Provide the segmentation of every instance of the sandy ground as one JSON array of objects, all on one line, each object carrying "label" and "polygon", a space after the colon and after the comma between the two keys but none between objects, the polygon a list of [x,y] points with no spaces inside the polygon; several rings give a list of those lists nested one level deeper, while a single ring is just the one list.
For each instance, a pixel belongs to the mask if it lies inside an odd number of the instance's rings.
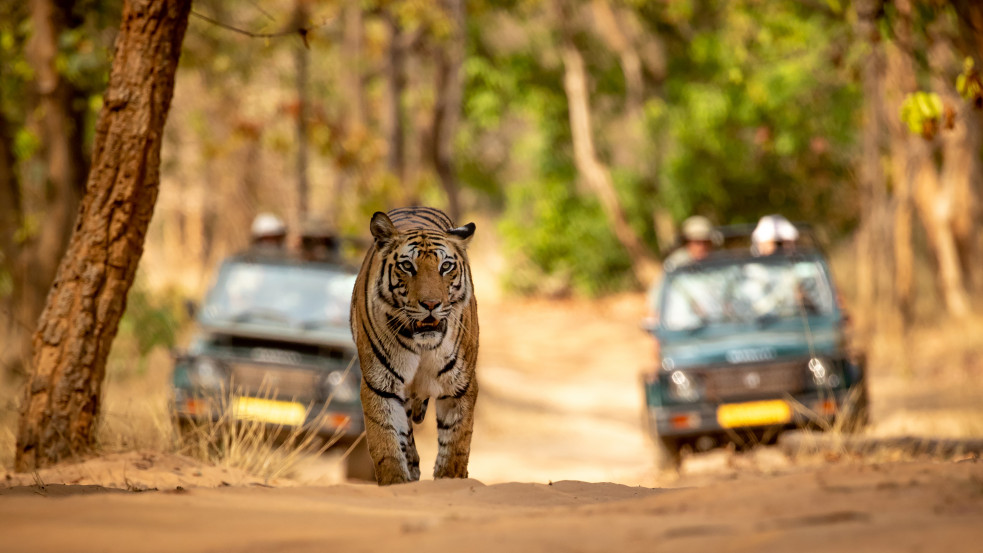
[{"label": "sandy ground", "polygon": [[7,490],[0,497],[0,517],[5,551],[275,551],[279,552],[420,550],[451,551],[978,551],[983,527],[983,464],[976,462],[940,464],[856,465],[774,477],[757,477],[684,489],[657,489],[572,481],[549,484],[513,483],[485,485],[476,480],[428,481],[388,488],[350,484],[327,487],[273,488],[241,487],[134,493],[49,485],[43,493],[27,488]]},{"label": "sandy ground", "polygon": [[[809,454],[769,447],[742,454],[724,450],[685,458],[680,476],[664,475],[653,470],[650,445],[642,427],[642,400],[639,375],[651,361],[651,344],[637,326],[643,313],[640,294],[599,301],[490,301],[482,304],[481,388],[469,480],[423,482],[387,488],[341,482],[338,460],[330,455],[309,461],[289,478],[268,482],[232,469],[206,466],[181,456],[149,450],[122,452],[31,474],[4,474],[0,479],[0,551],[367,551],[396,546],[431,550],[518,551],[979,551],[983,532],[983,464],[974,453],[882,449],[858,455],[837,446]],[[923,339],[907,373],[881,366],[872,376],[874,421],[868,439],[904,436],[963,438],[983,436],[983,355],[969,347],[944,371],[933,360],[951,360]],[[436,439],[432,413],[417,434],[424,468],[434,463]]]}]

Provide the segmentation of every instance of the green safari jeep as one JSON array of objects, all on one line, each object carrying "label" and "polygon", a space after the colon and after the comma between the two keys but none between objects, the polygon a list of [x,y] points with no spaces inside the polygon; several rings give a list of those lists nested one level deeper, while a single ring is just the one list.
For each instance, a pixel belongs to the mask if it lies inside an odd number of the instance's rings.
[{"label": "green safari jeep", "polygon": [[229,417],[256,422],[276,432],[291,431],[311,432],[350,450],[345,464],[349,478],[374,481],[374,467],[361,436],[365,428],[359,395],[360,371],[348,322],[350,301],[355,279],[355,270],[339,263],[295,259],[282,255],[254,255],[249,253],[232,256],[222,263],[216,279],[196,316],[196,331],[187,350],[175,356],[172,385],[174,415],[185,428]]},{"label": "green safari jeep", "polygon": [[847,344],[845,316],[840,307],[825,255],[813,248],[755,257],[745,248],[715,252],[703,260],[667,270],[659,295],[657,320],[646,329],[656,338],[659,355],[656,368],[642,377],[649,432],[655,441],[660,468],[678,468],[681,450],[705,451],[730,442],[742,446],[773,441],[784,430],[802,427],[854,431],[867,423],[867,394],[864,363],[851,354]]}]

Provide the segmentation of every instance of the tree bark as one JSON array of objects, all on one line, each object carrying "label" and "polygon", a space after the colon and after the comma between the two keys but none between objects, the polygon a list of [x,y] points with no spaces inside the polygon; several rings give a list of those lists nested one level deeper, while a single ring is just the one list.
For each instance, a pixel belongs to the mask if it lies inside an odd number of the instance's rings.
[{"label": "tree bark", "polygon": [[[308,216],[309,190],[308,167],[308,114],[308,84],[309,54],[306,34],[303,41],[296,46],[295,56],[296,74],[296,88],[298,105],[296,126],[297,140],[297,156],[296,160],[297,182],[297,210],[295,218],[298,228],[304,224]],[[295,12],[294,17],[299,29],[304,27],[308,17],[308,9],[306,0],[295,0]]]},{"label": "tree bark", "polygon": [[956,12],[959,28],[965,50],[974,57],[977,68],[983,68],[983,4],[976,0],[950,0]]},{"label": "tree bark", "polygon": [[917,206],[938,265],[940,287],[948,314],[956,318],[966,318],[970,312],[970,303],[964,284],[954,234],[952,228],[952,200],[951,191],[942,182],[928,142],[917,145],[913,160],[917,185],[915,197]]},{"label": "tree bark", "polygon": [[[564,29],[561,56],[564,66],[564,88],[566,92],[574,153],[574,162],[580,176],[597,197],[616,237],[629,254],[635,279],[645,286],[661,274],[661,268],[644,243],[630,226],[626,213],[617,195],[609,169],[597,156],[593,141],[589,97],[587,87],[587,75],[582,55],[574,43],[568,29]],[[563,21],[569,21],[569,16],[561,6],[559,18]]]},{"label": "tree bark", "polygon": [[876,25],[876,18],[879,11],[880,0],[863,0],[855,4],[858,14],[855,30],[858,39],[867,43],[870,50],[864,58],[862,69],[862,84],[864,95],[862,138],[862,149],[859,174],[860,188],[861,218],[857,237],[857,319],[859,329],[865,336],[870,332],[873,321],[870,315],[874,312],[877,280],[874,268],[875,237],[878,226],[877,215],[880,209],[876,204],[884,185],[884,175],[881,165],[880,150],[882,127],[881,82],[882,78],[881,53]]},{"label": "tree bark", "polygon": [[92,167],[68,252],[61,262],[34,338],[33,369],[19,422],[15,462],[18,471],[28,471],[80,454],[91,446],[105,364],[143,248],[145,236],[158,193],[161,142],[191,4],[190,0],[153,1],[125,0],[105,101],[96,125]]},{"label": "tree bark", "polygon": [[[915,202],[938,266],[938,281],[947,312],[955,318],[966,318],[970,312],[970,301],[966,290],[955,230],[955,193],[961,178],[968,177],[972,157],[979,152],[969,151],[968,134],[961,120],[953,128],[941,130],[939,137],[930,141],[909,135],[910,148],[907,157],[913,180]],[[952,53],[953,46],[945,31],[936,24],[929,28],[932,45],[928,53],[930,64],[942,73],[956,65]],[[934,87],[951,106],[957,100],[948,91],[952,85],[937,75],[933,80]],[[899,22],[907,24],[903,30],[910,29],[909,14],[912,8],[908,2],[899,2]],[[941,168],[936,160],[937,154],[941,154]]]},{"label": "tree bark", "polygon": [[361,4],[360,0],[346,0],[344,10],[344,22],[342,47],[343,51],[343,57],[347,62],[344,67],[343,86],[345,91],[346,127],[347,132],[364,132],[365,122],[365,103],[361,69],[361,64],[363,33],[363,17]]},{"label": "tree bark", "polygon": [[644,83],[641,60],[633,44],[623,29],[617,13],[613,9],[607,0],[593,0],[591,4],[594,23],[598,30],[600,35],[611,49],[618,55],[625,81],[626,97],[626,110],[630,116],[639,116],[644,98]]},{"label": "tree bark", "polygon": [[442,4],[453,24],[453,30],[450,37],[439,49],[436,65],[436,96],[434,110],[431,154],[433,164],[446,194],[448,213],[452,220],[459,221],[461,213],[459,193],[459,185],[453,161],[453,141],[459,125],[462,99],[462,77],[461,72],[465,50],[465,11],[464,0],[444,0]]},{"label": "tree bark", "polygon": [[894,33],[896,42],[889,45],[886,54],[887,76],[879,95],[885,98],[889,134],[891,178],[894,192],[894,218],[893,240],[894,262],[894,302],[902,335],[908,330],[913,314],[914,262],[913,225],[914,212],[913,197],[915,170],[913,162],[917,154],[915,150],[921,138],[910,133],[898,115],[906,94],[914,92],[917,88],[914,63],[910,55],[912,44],[910,13],[910,6],[902,2],[899,6],[899,15],[895,18]]},{"label": "tree bark", "polygon": [[404,34],[397,19],[396,15],[386,12],[386,18],[390,31],[389,57],[387,66],[388,88],[388,114],[387,119],[388,129],[388,146],[387,167],[390,172],[399,179],[401,185],[406,186],[406,164],[404,114],[402,104],[404,91],[406,87],[406,47],[404,43]]}]

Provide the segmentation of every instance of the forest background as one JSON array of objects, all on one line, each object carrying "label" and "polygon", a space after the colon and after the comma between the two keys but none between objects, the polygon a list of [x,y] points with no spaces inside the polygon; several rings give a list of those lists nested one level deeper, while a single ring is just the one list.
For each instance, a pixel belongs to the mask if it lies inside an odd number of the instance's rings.
[{"label": "forest background", "polygon": [[[595,296],[642,288],[660,272],[658,260],[676,244],[678,224],[689,215],[702,213],[718,224],[749,223],[770,212],[811,223],[836,260],[836,271],[860,338],[905,334],[914,325],[974,316],[983,286],[981,218],[981,86],[983,9],[969,1],[876,0],[784,2],[775,0],[557,1],[256,1],[200,0],[195,2],[184,42],[161,153],[160,192],[136,282],[131,291],[114,353],[127,359],[120,370],[140,370],[132,361],[159,346],[173,347],[187,320],[181,301],[200,296],[217,261],[248,244],[250,222],[259,211],[282,215],[294,233],[314,221],[348,235],[364,236],[369,213],[418,202],[444,208],[458,220],[471,216],[492,224],[502,239],[505,287],[514,294]],[[72,230],[86,183],[96,117],[103,105],[122,2],[113,0],[35,1],[0,6],[0,338],[2,372],[15,383],[29,373],[33,333]]]}]

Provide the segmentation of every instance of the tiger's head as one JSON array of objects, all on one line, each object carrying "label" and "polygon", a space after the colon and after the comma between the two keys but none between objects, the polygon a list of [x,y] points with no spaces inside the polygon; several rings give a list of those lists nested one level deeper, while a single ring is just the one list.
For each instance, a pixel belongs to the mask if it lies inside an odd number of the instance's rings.
[{"label": "tiger's head", "polygon": [[377,212],[372,217],[370,228],[375,241],[375,247],[381,258],[378,274],[373,275],[378,283],[376,289],[381,298],[390,308],[386,313],[388,328],[422,349],[433,349],[440,345],[448,328],[471,300],[472,288],[470,270],[465,249],[476,228],[473,223],[447,230],[436,230],[417,228],[399,230],[385,213]]}]

